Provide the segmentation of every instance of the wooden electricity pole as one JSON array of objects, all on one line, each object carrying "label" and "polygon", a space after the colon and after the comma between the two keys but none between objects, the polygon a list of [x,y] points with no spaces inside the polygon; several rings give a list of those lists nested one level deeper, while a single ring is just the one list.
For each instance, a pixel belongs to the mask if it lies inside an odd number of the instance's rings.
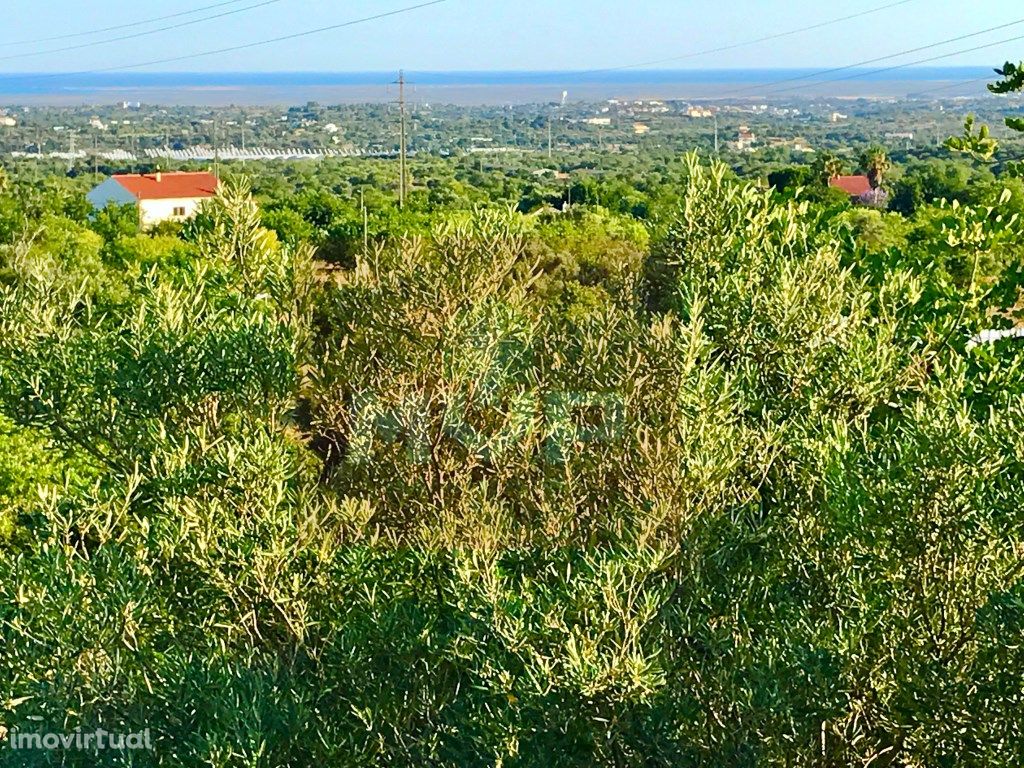
[{"label": "wooden electricity pole", "polygon": [[219,141],[219,126],[216,116],[213,122],[213,139],[214,161],[214,175],[218,182],[220,181],[220,164]]},{"label": "wooden electricity pole", "polygon": [[360,189],[360,205],[363,222],[363,251],[364,257],[368,252],[368,211],[365,202],[365,193],[363,189]]},{"label": "wooden electricity pole", "polygon": [[404,208],[407,195],[407,130],[404,71],[400,71],[398,81],[401,130],[400,143],[400,169],[399,192],[399,202],[400,208]]}]

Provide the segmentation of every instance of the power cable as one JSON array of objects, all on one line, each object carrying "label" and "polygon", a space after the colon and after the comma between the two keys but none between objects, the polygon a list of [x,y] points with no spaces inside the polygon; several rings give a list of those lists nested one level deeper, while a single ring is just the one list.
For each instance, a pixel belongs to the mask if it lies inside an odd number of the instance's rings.
[{"label": "power cable", "polygon": [[138,27],[173,19],[244,2],[244,0],[229,0],[221,2],[189,10],[129,23],[80,32],[20,41],[0,43],[0,47],[12,47],[24,45],[30,45],[84,37]]},{"label": "power cable", "polygon": [[[1011,38],[935,56],[865,72],[859,72],[842,77],[827,80],[822,83],[840,82],[861,77],[866,77],[929,63],[1002,45],[1024,40],[1024,35],[1020,35]],[[772,95],[793,90],[799,86],[771,91],[765,95]]]},{"label": "power cable", "polygon": [[[752,92],[761,93],[764,89],[789,83],[820,78],[829,75],[856,69],[868,65],[935,48],[997,31],[1024,24],[1024,18],[964,35],[958,36],[934,43],[842,66],[790,77],[762,84],[735,89],[721,93],[720,97]],[[981,46],[977,50],[987,47],[993,46]]]},{"label": "power cable", "polygon": [[[226,53],[236,52],[338,30],[408,13],[449,2],[451,0],[431,0],[424,2],[336,24],[316,28],[295,33],[222,48],[129,64],[65,73],[56,73],[35,76],[39,78],[63,78],[128,70],[170,63],[174,63]],[[24,75],[12,76],[8,75],[0,79],[23,79]]]},{"label": "power cable", "polygon": [[592,74],[619,71],[653,66],[686,60],[728,51],[772,41],[824,28],[848,21],[854,20],[905,5],[916,0],[899,0],[899,1],[876,7],[856,13],[807,26],[750,40],[672,57],[613,67],[583,71],[575,74]]},{"label": "power cable", "polygon": [[96,41],[39,51],[0,56],[0,62],[79,50],[149,36],[179,29],[239,14],[282,2],[284,0],[263,0],[261,2],[211,15],[149,30]]},{"label": "power cable", "polygon": [[992,77],[987,76],[980,78],[976,78],[969,80],[959,81],[953,82],[930,88],[914,91],[912,96],[916,96],[961,88],[965,88],[977,84],[991,81]]}]

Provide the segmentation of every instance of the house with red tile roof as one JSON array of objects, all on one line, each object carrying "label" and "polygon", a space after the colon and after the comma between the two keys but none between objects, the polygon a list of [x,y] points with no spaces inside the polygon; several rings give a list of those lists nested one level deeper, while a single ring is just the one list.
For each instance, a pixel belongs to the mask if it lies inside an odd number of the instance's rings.
[{"label": "house with red tile roof", "polygon": [[140,225],[145,229],[167,221],[183,221],[195,216],[202,202],[215,196],[219,186],[219,180],[212,173],[158,172],[151,174],[122,174],[113,176],[92,190],[88,195],[88,200],[98,211],[109,205],[134,205],[138,208]]},{"label": "house with red tile roof", "polygon": [[868,176],[864,175],[855,175],[851,176],[838,176],[830,179],[829,184],[830,187],[842,190],[852,197],[856,198],[860,198],[871,193],[873,189],[871,182]]}]

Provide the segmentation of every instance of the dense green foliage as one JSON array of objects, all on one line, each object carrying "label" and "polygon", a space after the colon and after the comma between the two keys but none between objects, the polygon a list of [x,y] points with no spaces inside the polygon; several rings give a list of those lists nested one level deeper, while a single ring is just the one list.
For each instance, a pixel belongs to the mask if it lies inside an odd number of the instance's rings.
[{"label": "dense green foliage", "polygon": [[487,174],[462,161],[417,160],[418,185],[402,211],[387,196],[389,165],[364,162],[255,175],[252,188],[236,182],[186,227],[141,234],[124,210],[88,215],[80,181],[39,184],[13,174],[0,189],[0,728],[153,730],[153,753],[36,755],[39,764],[209,766],[1016,766],[1024,762],[1024,400],[1024,348],[1014,340],[974,348],[971,335],[1015,322],[1024,252],[1022,187],[982,166],[936,160],[892,166],[886,156],[867,150],[860,167],[894,190],[894,213],[856,207],[826,190],[830,162],[776,176],[770,189],[688,156],[638,174],[627,168],[564,185],[526,171]]}]

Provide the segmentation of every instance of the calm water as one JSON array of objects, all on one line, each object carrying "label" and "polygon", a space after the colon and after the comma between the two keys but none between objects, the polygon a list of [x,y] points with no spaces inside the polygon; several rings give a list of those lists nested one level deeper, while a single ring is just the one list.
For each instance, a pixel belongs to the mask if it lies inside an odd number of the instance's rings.
[{"label": "calm water", "polygon": [[[382,102],[394,99],[396,73],[127,73],[87,74],[0,74],[0,100],[5,103],[99,104],[124,100],[166,104],[292,104],[312,100],[336,102]],[[411,98],[419,101],[502,104],[559,100],[566,89],[572,100],[614,98],[713,98],[727,94],[735,98],[761,98],[755,86],[814,74],[815,70],[750,69],[746,70],[599,71],[583,72],[407,72]],[[849,71],[841,74],[845,79],[832,82],[797,81],[785,87],[798,87],[774,98],[799,96],[866,97],[903,97],[936,84],[952,84],[945,96],[983,93],[983,79],[992,77],[992,69],[983,67],[957,68],[916,68],[880,73]],[[756,90],[738,96],[729,93],[746,85]]]}]

